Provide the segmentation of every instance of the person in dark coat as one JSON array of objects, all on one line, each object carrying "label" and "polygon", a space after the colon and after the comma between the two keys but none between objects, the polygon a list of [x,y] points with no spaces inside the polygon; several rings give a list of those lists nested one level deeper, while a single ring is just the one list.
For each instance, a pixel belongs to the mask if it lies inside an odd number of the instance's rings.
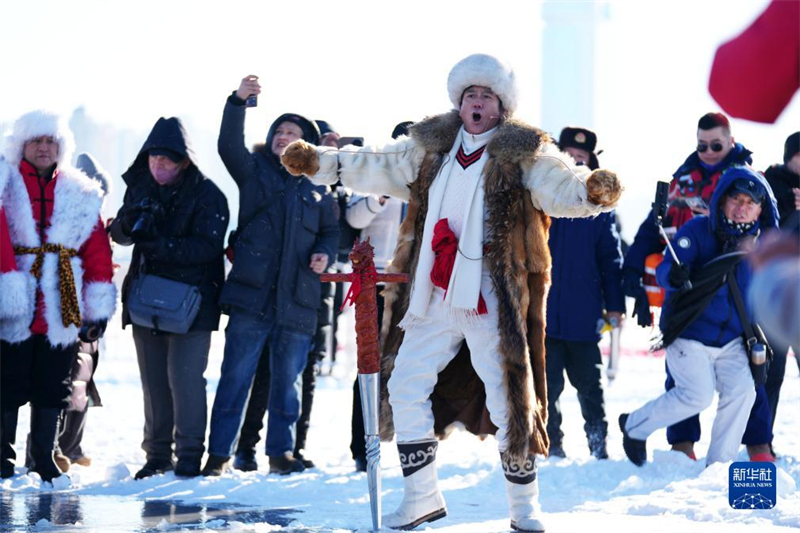
[{"label": "person in dark coat", "polygon": [[[220,312],[217,302],[224,280],[223,245],[229,219],[227,200],[217,186],[198,170],[186,131],[179,119],[161,117],[156,123],[132,165],[122,176],[127,186],[123,204],[109,230],[113,240],[120,245],[134,245],[130,267],[123,285],[123,327],[132,324],[128,306],[131,287],[140,274],[149,274],[199,287],[202,299],[199,312],[186,334],[168,333],[133,323],[133,334],[144,394],[145,419],[143,447],[147,457],[145,465],[135,475],[137,480],[175,468],[175,475],[189,477],[199,475],[204,446],[207,419],[205,370],[207,366],[211,332],[218,329]],[[178,464],[173,464],[173,441]]]},{"label": "person in dark coat", "polygon": [[[744,341],[745,327],[734,302],[734,296],[727,284],[722,284],[694,320],[685,325],[675,339],[666,346],[666,361],[676,386],[629,414],[622,414],[619,420],[625,452],[631,461],[640,466],[646,462],[646,439],[654,430],[679,422],[711,405],[715,390],[720,394],[706,464],[735,460],[756,396],[756,391],[749,363],[750,355]],[[675,250],[679,263],[668,253],[656,272],[658,281],[668,292],[661,318],[661,331],[670,330],[674,315],[682,309],[675,303],[693,274],[697,275],[711,260],[741,249],[744,243],[754,240],[761,232],[777,227],[777,207],[770,188],[763,176],[745,166],[735,166],[723,173],[711,199],[709,215],[692,218],[675,235]],[[753,272],[746,261],[740,261],[731,272],[741,295],[747,294]],[[745,307],[750,322],[753,313]]]},{"label": "person in dark coat", "polygon": [[[674,173],[669,190],[669,206],[664,221],[664,227],[670,239],[682,225],[697,215],[708,215],[708,204],[721,174],[733,165],[752,164],[751,151],[735,141],[728,118],[721,113],[711,112],[700,118],[697,129],[697,147]],[[625,257],[623,269],[623,288],[626,295],[634,299],[636,303],[632,316],[637,316],[638,324],[643,327],[649,327],[653,324],[642,279],[645,272],[645,261],[649,255],[664,252],[665,246],[651,211],[641,225]]]},{"label": "person in dark coat", "polygon": [[[790,135],[786,140],[784,146],[783,165],[771,165],[764,173],[766,179],[773,191],[777,202],[780,222],[780,229],[784,232],[792,234],[796,237],[800,232],[800,130]],[[784,379],[787,355],[789,347],[785,345],[785,341],[780,341],[781,335],[776,336],[769,333],[773,328],[766,324],[765,328],[768,332],[768,337],[774,349],[774,356],[770,366],[765,389],[767,399],[771,414],[772,428],[774,426],[780,396],[780,392]],[[791,347],[800,365],[800,345],[794,343]],[[770,452],[774,454],[770,444]]]},{"label": "person in dark coat", "polygon": [[[723,113],[711,112],[700,117],[697,127],[697,146],[673,175],[669,190],[668,210],[664,220],[664,227],[671,240],[684,223],[697,216],[708,215],[708,206],[721,175],[732,166],[752,163],[752,152],[735,140],[728,118]],[[644,327],[653,326],[648,299],[643,282],[646,258],[652,254],[662,254],[666,246],[650,212],[641,225],[625,257],[623,268],[623,288],[625,295],[634,299],[635,304],[632,316],[637,318],[638,325]],[[673,450],[679,451],[694,459],[695,455],[693,447],[700,437],[700,422],[698,416],[693,416],[667,428],[667,439]],[[758,418],[765,411],[766,398],[763,392],[758,395],[754,409]],[[748,441],[763,443],[767,437],[760,431],[748,431]],[[667,366],[665,386],[667,390],[674,388],[674,380]],[[649,290],[658,290],[658,286],[651,286]]]},{"label": "person in dark coat", "polygon": [[787,231],[800,232],[800,131],[791,134],[786,140],[784,147],[783,165],[771,165],[765,172],[765,176],[775,195],[779,212],[781,229]]},{"label": "person in dark coat", "polygon": [[290,176],[278,159],[290,142],[301,138],[313,143],[318,142],[318,129],[313,122],[297,114],[282,114],[270,127],[266,143],[250,153],[244,145],[244,122],[247,97],[261,93],[256,76],[247,76],[225,104],[217,151],[240,190],[240,206],[237,232],[233,244],[235,260],[219,301],[230,317],[226,332],[225,353],[210,422],[209,455],[203,475],[219,475],[225,471],[235,448],[254,375],[265,345],[269,344],[270,390],[266,449],[270,459],[270,471],[285,474],[305,469],[303,463],[294,457],[295,426],[300,414],[302,375],[316,330],[322,288],[319,277],[334,260],[339,237],[338,213],[328,187],[315,185],[306,179]]},{"label": "person in dark coat", "polygon": [[[81,342],[77,357],[73,362],[72,375],[73,392],[70,398],[70,405],[65,411],[62,418],[56,447],[55,458],[61,470],[66,472],[72,462],[86,467],[91,465],[91,457],[85,454],[81,446],[89,406],[103,406],[93,377],[100,357],[100,345],[104,344],[100,338],[91,342]],[[76,167],[94,180],[99,183],[106,198],[111,190],[111,177],[89,153],[80,153],[76,161]]]},{"label": "person in dark coat", "polygon": [[[608,458],[606,443],[608,425],[606,419],[600,369],[602,363],[598,343],[601,338],[597,326],[605,310],[609,321],[614,320],[621,326],[626,303],[622,292],[622,256],[619,236],[614,211],[591,218],[551,218],[549,245],[552,261],[551,287],[548,295],[546,337],[545,341],[548,402],[547,430],[550,441],[549,455],[566,458],[563,446],[562,418],[559,399],[564,387],[564,372],[577,391],[590,453],[599,460]],[[584,128],[563,128],[559,140],[559,147],[573,157],[578,164],[586,164],[592,171],[600,166],[595,152],[596,134]]]}]

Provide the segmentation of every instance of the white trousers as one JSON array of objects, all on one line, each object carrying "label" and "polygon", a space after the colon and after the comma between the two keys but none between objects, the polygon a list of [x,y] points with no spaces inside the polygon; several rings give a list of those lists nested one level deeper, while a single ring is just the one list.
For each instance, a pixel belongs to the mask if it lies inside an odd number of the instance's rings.
[{"label": "white trousers", "polygon": [[388,384],[389,400],[393,410],[393,419],[398,442],[411,442],[435,439],[434,420],[430,398],[438,379],[438,375],[456,355],[462,342],[466,341],[471,353],[471,362],[486,389],[486,404],[492,421],[498,428],[496,436],[500,453],[506,450],[506,431],[508,415],[506,384],[504,380],[503,364],[498,349],[499,340],[496,297],[493,293],[490,279],[484,274],[481,292],[486,302],[488,314],[472,318],[468,321],[460,320],[449,315],[443,303],[444,291],[438,288],[434,288],[425,321],[408,329],[395,361],[395,366]]},{"label": "white trousers", "polygon": [[666,348],[666,360],[675,382],[675,387],[630,414],[625,427],[630,437],[643,440],[656,430],[676,423],[702,411],[712,403],[715,389],[719,394],[718,406],[712,429],[711,440],[706,460],[707,464],[735,460],[756,394],[743,339],[737,338],[720,348],[707,346],[697,341],[679,338]]}]

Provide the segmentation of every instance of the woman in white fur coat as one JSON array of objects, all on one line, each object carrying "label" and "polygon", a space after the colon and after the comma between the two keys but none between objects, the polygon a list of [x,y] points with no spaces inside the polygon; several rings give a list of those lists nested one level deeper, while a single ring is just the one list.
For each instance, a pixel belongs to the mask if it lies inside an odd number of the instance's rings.
[{"label": "woman in white fur coat", "polygon": [[389,440],[395,432],[405,481],[405,496],[398,510],[384,518],[385,525],[397,529],[410,529],[446,515],[445,501],[437,485],[436,464],[437,438],[445,436],[452,422],[460,422],[476,434],[495,433],[502,460],[513,529],[526,532],[544,532],[538,507],[538,486],[535,454],[547,454],[546,414],[547,408],[544,363],[544,308],[549,279],[550,259],[547,243],[549,216],[584,217],[612,209],[622,190],[614,173],[574,166],[573,160],[559,151],[548,134],[511,118],[518,102],[514,70],[492,56],[473,54],[454,66],[447,81],[453,112],[424,119],[410,128],[410,136],[383,148],[346,147],[342,152],[297,142],[289,146],[281,160],[292,173],[303,173],[319,183],[333,183],[338,179],[357,192],[390,195],[409,202],[407,217],[401,226],[391,270],[410,273],[412,284],[387,288],[383,329],[381,437]]},{"label": "woman in white fur coat", "polygon": [[59,414],[70,394],[70,369],[76,355],[80,331],[102,331],[116,308],[116,290],[112,282],[113,271],[110,245],[100,215],[102,192],[99,185],[69,164],[74,142],[65,121],[56,115],[41,111],[33,111],[18,118],[4,141],[0,170],[0,181],[5,181],[2,200],[17,269],[8,284],[13,286],[14,301],[3,292],[0,298],[0,420],[0,475],[4,478],[14,476],[15,444],[18,407],[31,402],[31,468],[46,482],[62,474],[52,459]]}]

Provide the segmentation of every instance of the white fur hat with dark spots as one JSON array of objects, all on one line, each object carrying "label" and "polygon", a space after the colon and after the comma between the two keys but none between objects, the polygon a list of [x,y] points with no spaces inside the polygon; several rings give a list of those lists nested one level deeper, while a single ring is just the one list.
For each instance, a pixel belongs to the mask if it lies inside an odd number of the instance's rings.
[{"label": "white fur hat with dark spots", "polygon": [[15,122],[3,140],[2,149],[2,155],[14,168],[22,161],[24,146],[27,141],[42,136],[52,136],[59,145],[57,160],[59,166],[70,163],[75,144],[73,135],[65,119],[56,113],[42,110],[35,110],[20,116]]},{"label": "white fur hat with dark spots", "polygon": [[511,67],[494,56],[483,54],[473,54],[459,61],[450,72],[447,83],[449,96],[454,108],[459,109],[463,93],[468,87],[477,85],[491,88],[501,101],[504,108],[509,115],[513,114],[517,107],[518,92],[515,74]]}]

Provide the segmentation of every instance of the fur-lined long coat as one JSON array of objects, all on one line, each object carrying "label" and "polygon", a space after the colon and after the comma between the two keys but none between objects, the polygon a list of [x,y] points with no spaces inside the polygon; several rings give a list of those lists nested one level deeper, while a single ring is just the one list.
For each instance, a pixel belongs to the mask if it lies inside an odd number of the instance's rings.
[{"label": "fur-lined long coat", "polygon": [[[498,326],[508,394],[508,452],[519,459],[530,453],[546,454],[549,446],[546,430],[547,403],[544,342],[546,296],[549,285],[550,255],[548,247],[549,215],[567,217],[589,216],[612,209],[621,189],[615,175],[601,170],[590,175],[586,167],[575,167],[573,161],[557,149],[548,134],[510,118],[501,123],[487,148],[490,156],[484,168],[485,205],[488,214],[487,259],[498,302]],[[394,433],[387,386],[404,332],[396,327],[406,311],[418,259],[427,209],[429,189],[452,147],[462,122],[456,111],[423,120],[411,128],[409,137],[382,148],[348,148],[340,152],[317,148],[314,161],[299,161],[290,145],[282,161],[290,170],[313,174],[314,181],[330,183],[340,176],[346,186],[363,193],[392,195],[408,201],[408,213],[400,229],[398,241],[390,271],[410,273],[412,282],[387,287],[383,327],[381,437],[388,441]],[[449,366],[442,371],[432,398],[436,433],[443,438],[452,422],[461,422],[476,435],[495,432],[485,408],[485,389],[470,363],[466,342]]]},{"label": "fur-lined long coat", "polygon": [[[19,157],[16,162],[0,159],[0,174],[5,175],[7,180],[4,192],[3,207],[8,224],[11,243],[16,247],[38,248],[44,243],[61,245],[78,253],[68,259],[75,285],[78,307],[83,321],[107,320],[113,315],[116,304],[116,289],[111,279],[113,275],[110,246],[100,218],[102,193],[98,184],[78,170],[68,166],[59,168],[52,194],[52,212],[45,230],[41,231],[33,212],[34,206],[24,178],[19,171]],[[4,293],[0,298],[9,311],[0,318],[0,339],[12,343],[21,342],[30,337],[34,328],[44,326],[51,346],[68,346],[78,341],[78,328],[75,324],[63,325],[61,302],[65,288],[60,283],[58,254],[49,252],[44,254],[40,280],[35,279],[31,270],[37,255],[25,253],[16,253],[16,265],[21,289],[16,302],[11,302]],[[41,302],[37,296],[39,292],[43,295]]]}]

